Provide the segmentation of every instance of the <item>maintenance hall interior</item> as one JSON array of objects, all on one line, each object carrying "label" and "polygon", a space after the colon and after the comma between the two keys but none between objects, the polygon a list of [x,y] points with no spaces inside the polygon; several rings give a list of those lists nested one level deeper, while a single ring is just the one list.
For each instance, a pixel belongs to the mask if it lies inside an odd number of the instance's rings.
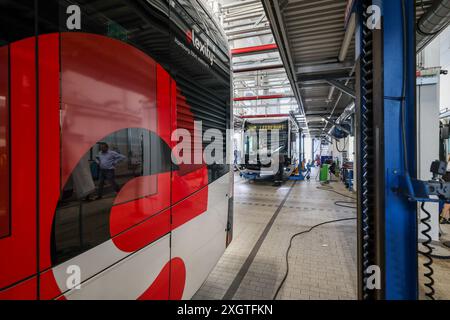
[{"label": "maintenance hall interior", "polygon": [[206,304],[209,300],[450,300],[450,74],[450,0],[32,0],[0,1],[0,300],[196,300]]}]

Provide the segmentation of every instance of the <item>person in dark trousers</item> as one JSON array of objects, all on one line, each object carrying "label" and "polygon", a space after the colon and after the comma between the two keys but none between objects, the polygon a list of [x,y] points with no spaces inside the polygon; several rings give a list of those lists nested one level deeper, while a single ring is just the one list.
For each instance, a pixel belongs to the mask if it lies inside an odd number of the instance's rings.
[{"label": "person in dark trousers", "polygon": [[118,192],[120,189],[115,180],[115,168],[117,164],[126,159],[126,157],[114,151],[109,150],[109,147],[107,143],[103,142],[104,143],[100,143],[100,152],[96,158],[99,165],[99,172],[98,197],[99,199],[103,197],[103,191],[105,180],[107,180],[111,185],[114,191]]}]

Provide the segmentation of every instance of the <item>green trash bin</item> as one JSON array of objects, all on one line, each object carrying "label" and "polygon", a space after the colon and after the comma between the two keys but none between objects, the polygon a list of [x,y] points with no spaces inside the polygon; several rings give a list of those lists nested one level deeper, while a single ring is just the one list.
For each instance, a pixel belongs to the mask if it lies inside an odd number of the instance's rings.
[{"label": "green trash bin", "polygon": [[329,167],[331,167],[327,164],[324,164],[320,170],[320,182],[326,182],[328,181],[329,173]]}]

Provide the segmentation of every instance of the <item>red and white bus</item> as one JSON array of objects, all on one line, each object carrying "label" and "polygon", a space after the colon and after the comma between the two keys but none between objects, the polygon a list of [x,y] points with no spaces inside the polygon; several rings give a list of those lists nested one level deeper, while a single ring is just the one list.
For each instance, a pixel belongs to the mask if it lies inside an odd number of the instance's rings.
[{"label": "red and white bus", "polygon": [[[223,32],[199,0],[110,0],[106,1],[12,0],[0,2],[0,299],[188,299],[197,291],[221,256],[232,237],[232,175],[228,164],[174,164],[171,159],[176,142],[171,139],[172,131],[181,128],[194,133],[194,121],[202,121],[204,131],[213,128],[225,133],[231,122],[229,49]],[[111,152],[118,157],[109,166],[99,167],[99,155],[103,152]],[[226,138],[223,143],[224,157],[230,148]]]}]

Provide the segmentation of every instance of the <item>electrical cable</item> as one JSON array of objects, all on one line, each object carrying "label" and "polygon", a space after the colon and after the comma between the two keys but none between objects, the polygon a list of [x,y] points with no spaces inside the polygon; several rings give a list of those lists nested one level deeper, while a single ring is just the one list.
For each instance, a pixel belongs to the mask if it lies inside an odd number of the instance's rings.
[{"label": "electrical cable", "polygon": [[336,201],[333,203],[337,206],[345,208],[353,209],[357,209],[357,207],[355,206],[351,206],[353,203],[353,205],[357,203],[356,202],[348,201]]},{"label": "electrical cable", "polygon": [[336,148],[339,153],[341,153],[345,152],[346,146],[347,148],[348,141],[349,139],[348,138],[344,138],[344,149],[342,150],[339,149],[338,145],[338,141],[336,138],[335,142]]},{"label": "electrical cable", "polygon": [[321,187],[317,187],[318,190],[321,190],[335,193],[344,197],[349,198],[356,201],[357,199],[351,196],[347,195],[344,194],[334,190],[332,187],[324,186],[323,183]]},{"label": "electrical cable", "polygon": [[[401,102],[401,130],[403,149],[403,158],[405,174],[407,180],[411,180],[410,175],[408,159],[408,154],[406,134],[406,83],[408,75],[407,54],[408,45],[407,36],[407,30],[406,11],[405,0],[401,0],[402,14],[403,40],[403,80]],[[418,251],[428,260],[422,265],[429,271],[424,273],[425,278],[429,281],[423,285],[428,288],[428,292],[424,294],[433,301],[435,292],[434,287],[435,282],[433,278],[434,271],[432,267],[433,262],[432,253],[432,249],[430,245],[432,241],[432,239],[429,233],[431,230],[431,226],[428,221],[431,217],[431,214],[425,210],[425,202],[422,202],[421,208],[427,215],[419,221],[427,227],[420,232],[427,239],[423,244],[427,251]]]},{"label": "electrical cable", "polygon": [[336,201],[333,203],[337,206],[345,208],[353,209],[357,209],[357,207],[355,206],[351,206],[356,204],[356,198],[354,198],[352,197],[336,191],[333,188],[333,187],[322,184],[321,183],[322,186],[321,187],[317,187],[318,190],[321,190],[335,193],[343,197],[345,197],[353,200],[355,201]]},{"label": "electrical cable", "polygon": [[434,271],[432,267],[433,261],[432,255],[433,249],[431,246],[432,238],[429,233],[431,230],[431,226],[428,221],[431,219],[431,215],[425,208],[425,202],[422,202],[421,207],[422,211],[426,214],[420,221],[426,227],[420,233],[427,239],[421,244],[425,247],[426,251],[418,250],[419,254],[423,255],[427,261],[422,264],[428,270],[424,273],[424,277],[428,279],[428,282],[423,285],[428,288],[428,292],[425,293],[425,296],[432,300],[436,300],[434,298],[435,291],[433,286],[435,282],[433,278]]},{"label": "electrical cable", "polygon": [[450,256],[443,256],[431,254],[430,256],[434,259],[443,260],[450,260]]},{"label": "electrical cable", "polygon": [[276,291],[275,296],[274,294],[273,300],[276,300],[277,297],[287,278],[289,273],[289,253],[292,247],[292,243],[295,238],[301,235],[308,233],[321,226],[334,223],[349,221],[357,220],[357,218],[346,218],[342,219],[334,220],[324,222],[311,227],[310,229],[303,231],[293,235],[290,239],[289,247],[288,248],[286,252],[285,258],[286,264],[286,271],[284,276]]}]

